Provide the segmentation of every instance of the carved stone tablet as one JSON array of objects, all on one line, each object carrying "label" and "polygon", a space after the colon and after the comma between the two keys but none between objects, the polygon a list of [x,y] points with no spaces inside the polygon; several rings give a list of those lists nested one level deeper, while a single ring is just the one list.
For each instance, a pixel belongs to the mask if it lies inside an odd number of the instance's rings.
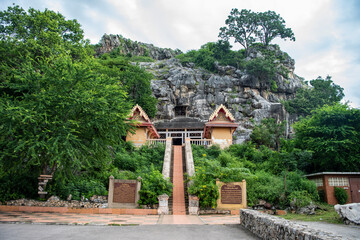
[{"label": "carved stone tablet", "polygon": [[240,186],[238,185],[234,185],[226,184],[221,187],[221,203],[224,204],[242,204],[242,190]]},{"label": "carved stone tablet", "polygon": [[135,203],[136,183],[119,183],[115,182],[114,185],[113,203]]}]

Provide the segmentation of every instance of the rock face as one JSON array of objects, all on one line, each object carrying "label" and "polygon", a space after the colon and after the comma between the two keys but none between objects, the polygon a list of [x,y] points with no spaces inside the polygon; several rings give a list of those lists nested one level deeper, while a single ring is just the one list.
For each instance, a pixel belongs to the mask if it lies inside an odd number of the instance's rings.
[{"label": "rock face", "polygon": [[[281,55],[283,60],[279,63],[279,67],[285,68],[289,71],[287,79],[278,73],[272,81],[277,87],[276,91],[271,91],[271,80],[262,80],[244,71],[231,66],[221,66],[215,62],[216,74],[197,67],[193,63],[181,64],[178,59],[174,58],[176,54],[174,50],[157,48],[149,44],[133,42],[116,35],[104,35],[98,53],[108,52],[117,47],[123,54],[142,55],[147,51],[149,56],[158,61],[137,63],[155,76],[150,85],[154,96],[158,99],[157,112],[154,122],[169,121],[175,117],[175,106],[185,107],[187,117],[196,118],[201,121],[206,122],[211,114],[220,104],[224,104],[231,112],[240,125],[234,134],[234,143],[241,143],[248,139],[255,125],[261,122],[263,118],[274,118],[281,121],[286,120],[288,124],[288,134],[291,130],[289,126],[297,117],[288,115],[280,101],[294,98],[297,89],[304,87],[302,80],[294,74],[294,60],[276,46],[269,46],[268,50],[273,51],[277,57]],[[246,60],[257,58],[264,58],[258,50],[252,48]]]},{"label": "rock face", "polygon": [[234,135],[234,143],[241,143],[248,139],[255,124],[260,123],[262,119],[271,117],[280,120],[287,120],[288,123],[292,123],[296,119],[288,115],[279,101],[289,99],[294,97],[296,90],[303,86],[300,78],[292,74],[295,77],[285,80],[279,75],[276,80],[278,88],[276,93],[270,91],[266,86],[262,86],[260,80],[239,70],[232,67],[221,67],[221,70],[228,74],[216,74],[210,73],[200,68],[196,68],[192,66],[182,66],[176,58],[159,61],[152,63],[140,63],[140,66],[153,74],[155,78],[151,83],[151,87],[154,95],[158,100],[157,107],[158,111],[154,122],[161,121],[168,121],[174,118],[175,114],[174,110],[176,106],[186,106],[187,116],[199,119],[203,121],[207,121],[211,114],[220,104],[224,104],[231,112],[240,125]]},{"label": "rock face", "polygon": [[336,211],[340,216],[343,220],[345,224],[353,224],[360,225],[360,203],[354,203],[350,204],[340,205],[339,204],[334,206],[334,207]]},{"label": "rock face", "polygon": [[100,46],[96,50],[96,54],[99,55],[110,52],[115,49],[118,48],[121,54],[125,55],[138,56],[148,56],[156,60],[160,60],[167,59],[174,57],[177,53],[177,52],[171,49],[165,48],[158,48],[151,44],[142,43],[133,41],[125,38],[120,35],[109,35],[105,34],[100,41]]}]

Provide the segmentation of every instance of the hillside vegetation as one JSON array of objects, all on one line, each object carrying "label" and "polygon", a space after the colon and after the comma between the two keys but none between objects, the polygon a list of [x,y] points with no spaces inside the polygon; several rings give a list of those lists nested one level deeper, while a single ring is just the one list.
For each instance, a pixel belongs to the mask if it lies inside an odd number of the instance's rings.
[{"label": "hillside vegetation", "polygon": [[[130,41],[122,41],[113,49],[104,49],[105,45],[89,45],[77,20],[66,20],[64,16],[49,10],[39,11],[32,8],[26,11],[18,6],[11,6],[0,14],[0,201],[21,198],[37,198],[37,177],[41,174],[53,174],[54,178],[48,186],[49,193],[65,198],[71,193],[75,200],[95,194],[106,194],[109,175],[124,179],[135,179],[141,175],[143,181],[140,204],[153,206],[157,201],[156,197],[163,193],[171,194],[171,182],[162,178],[161,171],[164,148],[160,146],[135,149],[130,143],[125,143],[123,138],[133,125],[127,120],[132,106],[138,103],[152,118],[160,111],[150,86],[153,75],[141,68],[145,63],[162,69],[164,78],[170,70],[159,67],[163,63],[155,61],[172,58],[177,65],[189,66],[188,71],[196,72],[193,67],[224,75],[229,71],[234,75],[239,70],[241,76],[259,83],[260,90],[277,104],[251,102],[251,92],[236,93],[236,89],[229,89],[229,102],[236,102],[243,115],[238,115],[249,120],[246,124],[253,130],[249,141],[243,144],[236,144],[222,151],[216,146],[209,148],[194,147],[194,157],[196,166],[195,185],[188,191],[199,196],[202,208],[215,208],[217,193],[214,179],[218,178],[225,182],[247,180],[249,204],[254,205],[261,199],[280,207],[286,207],[296,198],[299,206],[320,199],[314,184],[305,178],[303,174],[321,171],[360,171],[360,111],[340,102],[344,96],[342,88],[334,83],[329,76],[303,83],[303,88],[287,95],[285,86],[282,90],[286,96],[281,104],[300,121],[293,125],[294,133],[291,140],[285,132],[286,122],[268,118],[255,122],[252,114],[279,104],[278,99],[267,93],[278,91],[278,84],[287,84],[289,74],[293,74],[293,60],[277,46],[270,43],[276,37],[295,40],[292,31],[285,27],[283,19],[273,12],[258,13],[232,10],[225,27],[220,30],[222,41],[206,43],[200,49],[181,54],[178,50],[158,49],[151,45],[140,45]],[[239,16],[249,31],[235,33],[232,24]],[[241,50],[233,51],[227,39],[233,37],[245,47]],[[222,78],[213,77],[212,85],[216,86]],[[275,20],[278,24],[274,27],[266,19]],[[206,82],[209,76],[203,73]],[[190,77],[190,82],[199,83]],[[267,26],[267,32],[261,26]],[[201,88],[210,88],[204,84]]]}]

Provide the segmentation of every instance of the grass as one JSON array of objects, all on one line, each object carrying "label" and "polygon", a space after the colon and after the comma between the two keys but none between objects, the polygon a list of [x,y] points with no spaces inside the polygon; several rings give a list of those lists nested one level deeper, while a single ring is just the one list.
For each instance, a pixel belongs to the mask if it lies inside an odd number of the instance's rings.
[{"label": "grass", "polygon": [[289,213],[285,215],[280,216],[278,216],[288,220],[301,221],[323,222],[325,222],[335,224],[343,224],[342,220],[337,213],[332,205],[322,204],[320,206],[321,209],[316,210],[316,214],[312,215]]}]

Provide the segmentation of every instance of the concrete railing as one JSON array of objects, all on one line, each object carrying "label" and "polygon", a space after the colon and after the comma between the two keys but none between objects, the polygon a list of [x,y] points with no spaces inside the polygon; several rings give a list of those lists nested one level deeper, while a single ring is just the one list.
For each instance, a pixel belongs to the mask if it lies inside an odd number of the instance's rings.
[{"label": "concrete railing", "polygon": [[207,146],[211,146],[212,144],[212,140],[210,139],[190,139],[190,144],[199,145]]},{"label": "concrete railing", "polygon": [[172,140],[171,138],[167,138],[166,140],[166,144],[164,156],[164,159],[162,172],[163,176],[165,179],[169,179],[170,177],[171,158],[172,150]]},{"label": "concrete railing", "polygon": [[[185,155],[186,171],[188,176],[191,177],[195,174],[195,171],[193,157],[191,145],[191,141],[188,137],[185,141]],[[198,197],[193,195],[189,195],[189,199],[188,197],[189,203],[189,214],[192,215],[198,215],[199,211],[199,199]],[[193,183],[193,181],[189,181],[187,187],[190,187]]]},{"label": "concrete railing", "polygon": [[300,239],[323,240],[335,240],[342,239],[342,237],[326,232],[309,228],[308,226],[293,222],[277,217],[263,213],[254,210],[246,209],[240,209],[240,224],[247,229],[262,239],[268,240],[272,239],[276,239],[283,240],[281,239],[291,240]]},{"label": "concrete railing", "polygon": [[166,139],[147,139],[146,144],[149,145],[165,144],[166,144]]}]

